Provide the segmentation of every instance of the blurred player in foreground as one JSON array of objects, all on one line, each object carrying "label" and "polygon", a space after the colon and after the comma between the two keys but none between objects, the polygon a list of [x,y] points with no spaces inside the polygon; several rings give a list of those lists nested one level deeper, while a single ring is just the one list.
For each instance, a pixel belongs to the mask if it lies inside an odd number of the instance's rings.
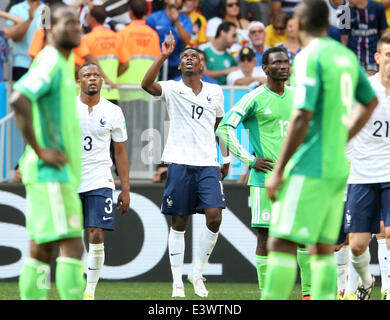
[{"label": "blurred player in foreground", "polygon": [[[255,257],[260,291],[263,291],[267,264],[267,248],[268,231],[271,217],[272,201],[266,196],[265,181],[270,175],[286,135],[292,109],[293,93],[291,88],[285,85],[289,75],[289,58],[286,51],[278,46],[266,51],[263,56],[262,66],[267,76],[267,82],[244,96],[224,117],[217,130],[218,135],[231,153],[252,169],[249,180],[252,218],[251,225],[257,232],[257,244]],[[303,296],[310,297],[310,269],[308,252],[306,248],[298,248],[298,261],[302,271],[302,280]],[[254,148],[256,156],[252,155],[240,145],[235,132],[236,128],[241,122],[248,131],[250,142]]]},{"label": "blurred player in foreground", "polygon": [[197,250],[192,272],[188,277],[189,281],[193,284],[195,292],[199,297],[208,297],[208,292],[204,284],[205,279],[202,275],[205,264],[207,263],[216,243],[222,218],[222,209],[226,207],[221,180],[227,175],[230,159],[224,159],[224,163],[221,168],[217,161],[217,155],[215,131],[224,114],[224,99],[222,89],[217,85],[201,81],[202,72],[205,66],[201,63],[198,51],[191,48],[184,49],[180,55],[180,68],[182,75],[182,81],[164,81],[154,82],[164,62],[174,50],[175,42],[170,34],[169,39],[162,44],[162,54],[149,69],[142,82],[142,89],[155,96],[160,96],[166,102],[170,120],[169,134],[162,158],[165,163],[169,163],[167,180],[165,184],[162,207],[162,213],[172,215],[172,225],[170,229],[168,244],[171,267],[173,278],[173,288],[172,297],[184,297],[185,293],[182,278],[182,270],[185,246],[184,235],[190,216],[198,212],[205,213],[206,219],[206,226],[202,232]]},{"label": "blurred player in foreground", "polygon": [[88,231],[89,244],[87,274],[87,286],[84,293],[84,300],[94,300],[96,286],[104,263],[104,230],[114,230],[115,224],[115,217],[113,207],[113,191],[115,187],[111,171],[112,161],[110,155],[110,144],[112,138],[116,164],[121,184],[121,191],[117,200],[117,208],[122,207],[121,214],[128,212],[130,201],[129,166],[126,148],[127,133],[125,120],[121,108],[100,96],[103,80],[101,70],[97,64],[87,63],[80,67],[79,73],[80,95],[77,100],[78,110],[81,126],[82,154],[82,173],[81,184],[78,190],[83,207],[84,219],[84,226]]},{"label": "blurred player in foreground", "polygon": [[[337,280],[337,269],[333,252],[338,236],[342,220],[343,198],[349,169],[345,149],[346,144],[366,123],[377,104],[377,99],[354,53],[337,42],[327,37],[328,23],[328,8],[324,0],[303,0],[296,8],[295,15],[298,21],[299,38],[304,48],[295,58],[293,70],[294,104],[295,111],[291,119],[287,135],[271,177],[266,182],[267,194],[274,202],[268,243],[269,253],[269,261],[263,299],[287,299],[295,282],[297,270],[295,256],[297,244],[301,243],[309,247],[312,279],[312,288],[311,295],[313,300],[332,300],[336,298]],[[350,122],[349,114],[354,98],[363,105],[356,105],[354,117]]]},{"label": "blurred player in foreground", "polygon": [[33,62],[29,70],[15,85],[15,91],[10,101],[15,111],[16,122],[27,144],[25,152],[19,163],[22,180],[26,187],[27,201],[27,211],[26,226],[30,242],[30,256],[25,259],[19,281],[21,299],[46,299],[50,285],[50,262],[59,245],[61,255],[57,258],[56,275],[56,284],[61,299],[82,299],[85,282],[81,257],[83,253],[82,234],[83,227],[81,202],[77,194],[77,189],[80,183],[81,161],[80,128],[76,106],[76,93],[74,77],[67,61],[72,49],[80,44],[80,23],[77,13],[71,8],[64,5],[52,6],[51,15],[51,28],[48,32],[48,44]]},{"label": "blurred player in foreground", "polygon": [[[361,279],[361,286],[357,288],[356,296],[358,300],[369,300],[375,283],[375,278],[368,270],[370,259],[369,244],[372,234],[380,233],[380,220],[384,224],[385,234],[388,244],[390,240],[390,157],[389,125],[390,113],[387,97],[390,89],[390,33],[385,33],[378,42],[375,59],[379,66],[379,72],[368,79],[377,95],[379,103],[370,118],[361,131],[351,140],[352,148],[350,153],[351,169],[348,181],[348,189],[346,207],[345,232],[349,234],[349,243],[351,250],[350,260]],[[387,266],[389,263],[390,254],[387,253]],[[389,288],[382,288],[383,292]]]}]

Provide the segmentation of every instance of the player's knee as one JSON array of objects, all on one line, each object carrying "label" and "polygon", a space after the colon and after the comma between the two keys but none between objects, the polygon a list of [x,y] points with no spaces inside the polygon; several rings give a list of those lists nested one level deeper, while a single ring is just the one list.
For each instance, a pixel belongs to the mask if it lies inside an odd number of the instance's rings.
[{"label": "player's knee", "polygon": [[30,246],[30,253],[31,257],[42,262],[46,263],[50,263],[56,247],[54,243],[47,243],[42,245],[32,244]]},{"label": "player's knee", "polygon": [[365,243],[361,242],[351,242],[350,244],[350,248],[353,255],[355,256],[359,256],[364,253],[367,248],[367,245]]},{"label": "player's knee", "polygon": [[207,214],[206,219],[206,224],[209,230],[215,233],[218,232],[222,221],[222,215],[220,211],[218,210],[217,210],[210,212],[210,210]]},{"label": "player's knee", "polygon": [[81,238],[69,238],[71,239],[66,239],[62,240],[60,244],[61,256],[73,258],[77,259],[81,259],[82,256],[84,251],[84,246],[82,241]]},{"label": "player's knee", "polygon": [[88,228],[88,231],[89,243],[97,244],[104,243],[104,230],[100,228]]}]

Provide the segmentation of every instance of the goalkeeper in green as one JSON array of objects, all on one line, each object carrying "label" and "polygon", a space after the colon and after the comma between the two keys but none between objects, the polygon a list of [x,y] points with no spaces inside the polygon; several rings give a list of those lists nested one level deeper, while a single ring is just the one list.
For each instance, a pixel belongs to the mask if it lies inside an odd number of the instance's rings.
[{"label": "goalkeeper in green", "polygon": [[[224,117],[217,129],[217,134],[229,150],[241,161],[252,169],[249,179],[251,206],[251,226],[257,230],[257,243],[255,259],[260,292],[263,288],[267,263],[267,246],[268,232],[271,215],[272,201],[266,196],[265,182],[272,170],[277,158],[285,137],[292,109],[293,101],[292,89],[285,85],[289,75],[289,59],[285,50],[279,47],[274,47],[264,52],[262,64],[267,77],[267,83],[257,88],[244,96]],[[299,265],[301,269],[302,293],[303,299],[310,299],[310,271],[309,258],[307,250],[299,247],[297,256]],[[240,145],[235,131],[240,122],[248,130],[250,141],[254,149],[256,156],[252,155]]]}]

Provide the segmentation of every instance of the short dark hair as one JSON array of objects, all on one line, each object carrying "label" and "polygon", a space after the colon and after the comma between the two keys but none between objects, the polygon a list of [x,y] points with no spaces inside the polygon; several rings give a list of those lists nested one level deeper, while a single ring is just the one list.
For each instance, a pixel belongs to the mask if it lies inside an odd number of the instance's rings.
[{"label": "short dark hair", "polygon": [[202,50],[201,50],[195,47],[187,46],[185,48],[184,47],[180,53],[180,57],[185,51],[189,50],[193,50],[199,53],[200,54],[206,55],[205,54]]},{"label": "short dark hair", "polygon": [[269,55],[276,52],[281,52],[286,54],[288,58],[288,56],[287,52],[284,48],[277,46],[273,47],[271,47],[271,48],[265,51],[262,57],[262,65],[268,65],[269,63]]},{"label": "short dark hair", "polygon": [[382,45],[385,44],[390,44],[390,32],[387,32],[383,34],[378,41],[377,46],[377,52],[379,52],[381,48]]},{"label": "short dark hair", "polygon": [[138,19],[142,19],[147,13],[148,11],[148,7],[145,0],[132,0],[130,1],[129,2],[129,10],[131,10],[136,18]]},{"label": "short dark hair", "polygon": [[229,30],[233,27],[237,28],[237,27],[233,22],[227,21],[223,21],[218,27],[216,33],[215,38],[218,38],[223,30],[225,33],[229,32]]},{"label": "short dark hair", "polygon": [[80,67],[78,73],[80,73],[83,68],[87,67],[93,65],[91,66],[96,66],[100,71],[100,66],[98,64],[91,62],[87,62],[85,63],[81,66]]},{"label": "short dark hair", "polygon": [[97,5],[93,7],[90,12],[91,16],[94,17],[99,24],[103,24],[105,21],[107,17],[107,13],[105,7],[103,6],[99,6]]},{"label": "short dark hair", "polygon": [[329,12],[328,5],[322,0],[302,0],[302,2],[298,4],[295,10],[295,14],[300,22],[300,29],[305,31],[313,35],[317,35],[329,29]]}]

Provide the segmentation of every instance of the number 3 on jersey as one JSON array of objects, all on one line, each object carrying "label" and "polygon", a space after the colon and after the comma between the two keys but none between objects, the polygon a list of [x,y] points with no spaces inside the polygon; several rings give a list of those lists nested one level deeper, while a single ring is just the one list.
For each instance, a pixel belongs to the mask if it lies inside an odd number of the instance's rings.
[{"label": "number 3 on jersey", "polygon": [[85,151],[91,151],[92,147],[92,138],[89,136],[85,136],[84,139],[84,143],[83,147]]}]

